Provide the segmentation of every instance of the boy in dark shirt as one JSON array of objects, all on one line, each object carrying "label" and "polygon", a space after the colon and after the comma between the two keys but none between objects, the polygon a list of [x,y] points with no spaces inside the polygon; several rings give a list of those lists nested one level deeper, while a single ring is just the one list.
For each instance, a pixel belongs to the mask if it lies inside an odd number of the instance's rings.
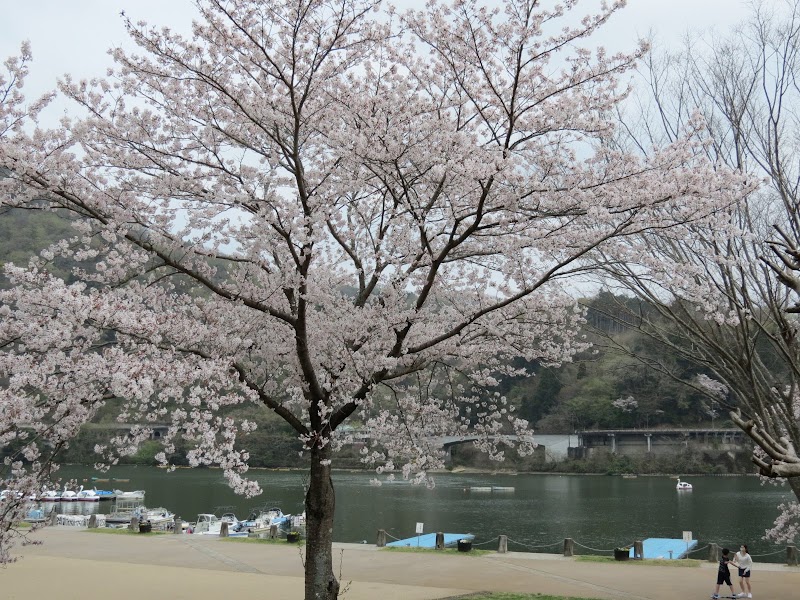
[{"label": "boy in dark shirt", "polygon": [[729,557],[729,550],[726,548],[722,548],[722,557],[720,561],[717,576],[717,581],[714,592],[711,597],[713,599],[718,599],[720,586],[723,583],[728,584],[730,591],[730,597],[736,597],[731,581],[728,566],[728,564],[732,562]]}]

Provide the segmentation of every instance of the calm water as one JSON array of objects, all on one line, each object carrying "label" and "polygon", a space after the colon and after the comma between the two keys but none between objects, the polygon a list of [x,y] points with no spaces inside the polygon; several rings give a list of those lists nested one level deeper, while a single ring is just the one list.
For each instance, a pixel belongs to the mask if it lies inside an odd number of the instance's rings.
[{"label": "calm water", "polygon": [[[477,543],[489,541],[501,534],[509,535],[509,550],[558,552],[566,536],[591,549],[606,550],[648,537],[681,538],[684,530],[691,531],[701,547],[711,542],[736,548],[742,542],[748,543],[756,560],[781,562],[783,555],[758,556],[784,549],[760,540],[777,515],[777,505],[790,498],[787,490],[761,485],[756,477],[687,477],[695,491],[676,493],[675,480],[668,477],[640,477],[632,480],[609,476],[437,474],[433,490],[401,481],[371,486],[372,473],[335,473],[336,496],[335,541],[375,543],[377,529],[383,529],[396,538],[413,537],[416,522],[423,522],[425,532],[474,533]],[[131,481],[95,484],[101,489],[146,490],[146,504],[151,507],[163,506],[192,521],[200,512],[212,512],[216,506],[232,505],[240,518],[246,517],[251,508],[266,504],[279,506],[287,513],[302,513],[304,473],[296,472],[253,471],[265,493],[251,500],[236,496],[226,485],[219,470],[183,469],[171,473],[152,467],[120,467],[100,476],[88,468],[63,467],[59,474],[65,478],[114,477]],[[487,493],[464,491],[470,486],[514,486],[514,493]],[[63,510],[75,512],[99,510],[96,503],[68,503]],[[107,513],[107,503],[99,503],[99,509]],[[590,549],[577,549],[582,553],[593,553]],[[496,548],[495,541],[484,547]]]}]

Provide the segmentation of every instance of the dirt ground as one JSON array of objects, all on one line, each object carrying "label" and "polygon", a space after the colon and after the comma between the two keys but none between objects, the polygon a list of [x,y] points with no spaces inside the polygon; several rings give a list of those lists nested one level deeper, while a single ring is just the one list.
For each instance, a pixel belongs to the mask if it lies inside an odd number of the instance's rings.
[{"label": "dirt ground", "polygon": [[[181,535],[112,535],[59,526],[38,531],[35,535],[45,543],[21,548],[19,561],[0,570],[0,600],[25,600],[49,598],[84,600],[88,597],[108,596],[118,600],[168,599],[215,600],[303,600],[302,548],[287,544],[256,544],[205,536]],[[677,595],[682,598],[708,598],[715,584],[716,564],[704,563],[699,569],[619,563],[589,563],[554,555],[519,553],[475,555],[390,552],[371,545],[335,544],[335,569],[346,591],[342,600],[427,600],[440,599],[482,591],[497,591],[554,594],[580,598],[673,600]],[[797,600],[800,596],[800,568],[757,563],[753,570],[754,599]],[[735,591],[739,592],[737,581],[734,577]]]}]

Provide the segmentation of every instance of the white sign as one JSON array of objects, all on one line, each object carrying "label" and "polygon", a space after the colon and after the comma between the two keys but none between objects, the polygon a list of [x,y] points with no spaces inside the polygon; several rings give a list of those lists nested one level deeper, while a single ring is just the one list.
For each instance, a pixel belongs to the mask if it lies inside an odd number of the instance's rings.
[{"label": "white sign", "polygon": [[423,527],[424,523],[420,522],[419,522],[417,523],[416,524],[416,533],[418,534],[422,534],[423,532]]},{"label": "white sign", "polygon": [[687,543],[691,541],[692,541],[692,532],[690,531],[683,531],[683,541]]}]

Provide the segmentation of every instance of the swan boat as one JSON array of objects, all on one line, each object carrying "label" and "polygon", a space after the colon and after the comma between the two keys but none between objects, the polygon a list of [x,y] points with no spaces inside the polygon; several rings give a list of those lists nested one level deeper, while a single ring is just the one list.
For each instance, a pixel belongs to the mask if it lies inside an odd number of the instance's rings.
[{"label": "swan boat", "polygon": [[691,491],[693,488],[692,484],[690,484],[687,482],[682,482],[679,477],[677,482],[676,489],[676,490],[681,491]]}]

